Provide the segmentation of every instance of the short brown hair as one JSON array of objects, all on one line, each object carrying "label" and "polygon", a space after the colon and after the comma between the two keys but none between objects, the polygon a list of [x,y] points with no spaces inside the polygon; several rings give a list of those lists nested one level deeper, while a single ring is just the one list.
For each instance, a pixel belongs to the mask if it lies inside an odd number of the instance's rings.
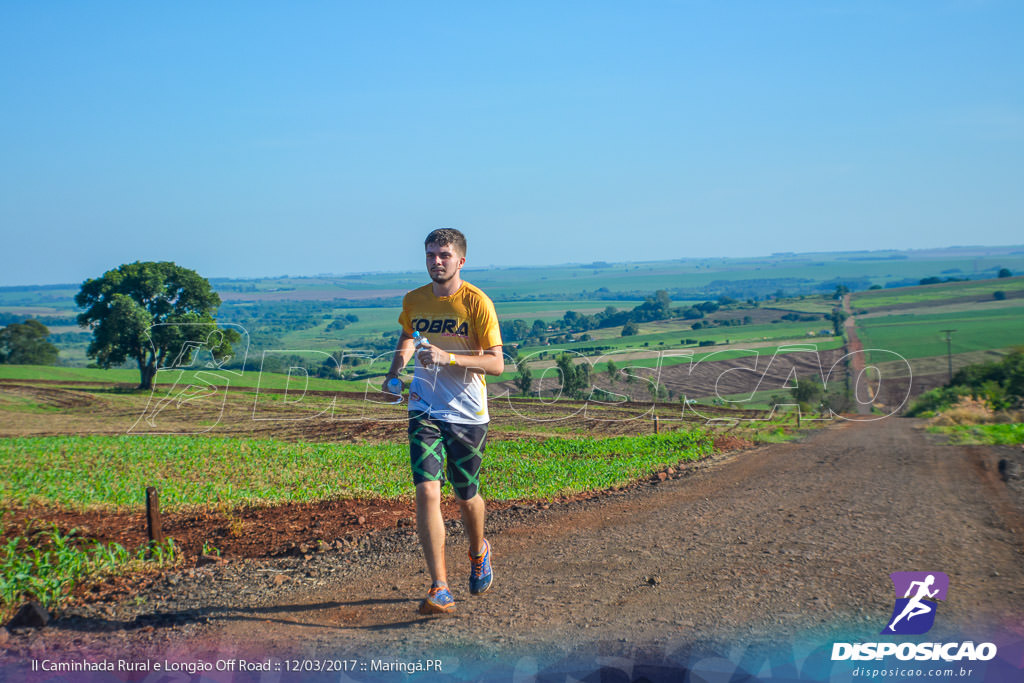
[{"label": "short brown hair", "polygon": [[434,243],[440,246],[445,246],[452,245],[464,258],[466,255],[466,238],[459,230],[450,228],[442,228],[431,231],[426,238],[424,243],[425,249],[430,243]]}]

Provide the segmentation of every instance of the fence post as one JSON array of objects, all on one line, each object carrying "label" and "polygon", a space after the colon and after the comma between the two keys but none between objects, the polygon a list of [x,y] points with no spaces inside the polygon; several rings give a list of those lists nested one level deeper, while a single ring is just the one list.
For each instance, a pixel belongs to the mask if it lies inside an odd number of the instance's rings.
[{"label": "fence post", "polygon": [[653,418],[654,428],[654,433],[657,434],[659,433],[659,418],[656,414]]},{"label": "fence post", "polygon": [[147,487],[146,492],[147,526],[147,530],[149,541],[161,544],[164,542],[159,506],[159,498],[157,489],[154,487]]}]

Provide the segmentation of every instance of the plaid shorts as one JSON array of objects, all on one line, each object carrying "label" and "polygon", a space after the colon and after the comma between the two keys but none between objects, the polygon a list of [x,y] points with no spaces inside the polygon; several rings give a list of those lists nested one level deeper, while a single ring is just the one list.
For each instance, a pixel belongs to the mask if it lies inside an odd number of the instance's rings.
[{"label": "plaid shorts", "polygon": [[430,481],[450,481],[456,496],[462,500],[469,500],[477,494],[479,485],[479,473],[486,442],[488,424],[457,424],[421,417],[410,416],[408,430],[410,446],[410,457],[414,484]]}]

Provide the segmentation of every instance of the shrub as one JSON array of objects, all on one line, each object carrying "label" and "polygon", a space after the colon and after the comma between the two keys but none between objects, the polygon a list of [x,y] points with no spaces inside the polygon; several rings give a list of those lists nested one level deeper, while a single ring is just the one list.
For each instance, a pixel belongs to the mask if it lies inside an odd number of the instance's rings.
[{"label": "shrub", "polygon": [[930,390],[917,397],[911,404],[906,413],[909,417],[919,417],[926,413],[934,413],[942,411],[948,408],[970,393],[968,387],[958,386],[947,386]]}]

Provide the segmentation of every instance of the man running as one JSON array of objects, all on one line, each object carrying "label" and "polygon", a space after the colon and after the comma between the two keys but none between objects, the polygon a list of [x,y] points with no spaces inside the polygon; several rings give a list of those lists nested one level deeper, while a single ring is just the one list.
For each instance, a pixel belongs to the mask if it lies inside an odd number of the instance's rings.
[{"label": "man running", "polygon": [[[939,592],[938,588],[933,591],[928,590],[935,582],[935,575],[929,574],[924,581],[917,581],[911,582],[903,598],[910,598],[904,609],[889,625],[887,630],[895,632],[894,626],[905,617],[908,621],[913,618],[933,611],[933,607],[922,601],[926,598],[934,598]],[[917,591],[912,598],[911,593],[915,592],[915,586]]]},{"label": "man running", "polygon": [[[441,511],[441,487],[445,479],[451,482],[469,540],[471,567],[469,583],[471,594],[487,592],[493,581],[489,543],[484,537],[485,502],[478,492],[480,468],[489,421],[484,374],[499,375],[505,370],[498,322],[493,303],[480,289],[462,280],[460,272],[466,260],[466,240],[462,233],[453,229],[433,230],[425,240],[426,264],[432,283],[406,293],[399,321],[403,329],[384,386],[402,370],[414,354],[417,360],[409,393],[409,426],[410,456],[416,492],[417,531],[433,585],[418,609],[423,614],[454,612],[455,604],[447,582],[444,521]],[[416,349],[416,331],[429,342]]]}]

